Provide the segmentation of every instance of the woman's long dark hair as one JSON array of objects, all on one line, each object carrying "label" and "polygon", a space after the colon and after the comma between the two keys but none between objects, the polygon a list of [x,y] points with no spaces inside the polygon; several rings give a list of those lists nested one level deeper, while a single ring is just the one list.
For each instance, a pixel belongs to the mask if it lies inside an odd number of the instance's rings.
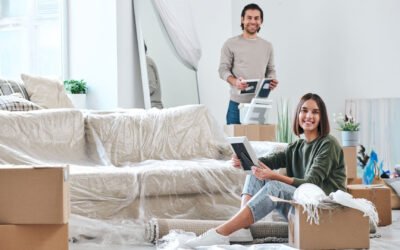
[{"label": "woman's long dark hair", "polygon": [[295,135],[299,136],[304,133],[304,129],[300,127],[299,120],[299,114],[301,110],[302,105],[307,101],[310,100],[314,100],[316,103],[319,109],[320,116],[320,120],[318,126],[319,137],[323,137],[329,134],[330,132],[330,128],[327,111],[325,103],[319,95],[312,93],[307,93],[302,97],[297,106],[293,121],[293,131]]}]

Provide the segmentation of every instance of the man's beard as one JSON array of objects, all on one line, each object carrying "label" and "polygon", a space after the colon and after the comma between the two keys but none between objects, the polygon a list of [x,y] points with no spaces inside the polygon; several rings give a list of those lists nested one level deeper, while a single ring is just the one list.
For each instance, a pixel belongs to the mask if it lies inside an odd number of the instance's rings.
[{"label": "man's beard", "polygon": [[254,29],[246,26],[245,29],[245,30],[247,33],[252,35],[257,33],[260,27],[261,26],[255,26],[256,28]]}]

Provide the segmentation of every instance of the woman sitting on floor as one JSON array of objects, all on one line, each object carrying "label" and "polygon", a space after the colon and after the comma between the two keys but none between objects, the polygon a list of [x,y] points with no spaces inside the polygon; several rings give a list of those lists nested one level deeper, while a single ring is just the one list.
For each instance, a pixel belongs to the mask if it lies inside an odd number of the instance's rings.
[{"label": "woman sitting on floor", "polygon": [[[341,147],[333,136],[329,135],[330,129],[325,102],[316,94],[308,93],[302,97],[298,104],[293,122],[293,131],[298,136],[304,133],[304,139],[300,139],[289,145],[284,152],[276,153],[259,159],[259,166],[252,166],[252,175],[247,175],[242,194],[242,207],[239,212],[226,222],[185,243],[186,247],[191,247],[229,244],[229,236],[235,232],[245,231],[252,224],[267,216],[273,209],[277,209],[287,219],[288,212],[291,205],[286,203],[276,203],[270,199],[269,194],[286,200],[291,200],[297,187],[304,183],[311,183],[320,187],[327,195],[338,190],[345,191],[345,184],[346,178],[343,152]],[[287,177],[271,170],[280,168],[285,167],[287,171]],[[239,159],[235,155],[232,159],[234,167],[241,168]],[[251,237],[250,229],[247,230]]]}]

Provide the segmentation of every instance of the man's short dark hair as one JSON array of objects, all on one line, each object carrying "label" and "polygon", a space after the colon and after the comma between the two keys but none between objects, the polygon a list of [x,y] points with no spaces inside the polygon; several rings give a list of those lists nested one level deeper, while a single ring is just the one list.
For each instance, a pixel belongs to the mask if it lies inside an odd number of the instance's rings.
[{"label": "man's short dark hair", "polygon": [[[256,4],[252,3],[247,5],[243,8],[241,15],[241,16],[243,19],[247,10],[256,10],[260,11],[261,22],[262,21],[263,23],[263,10]],[[242,30],[244,30],[244,26],[242,22],[241,21],[241,26]],[[259,32],[260,28],[256,31]]]},{"label": "man's short dark hair", "polygon": [[295,135],[299,136],[304,133],[304,129],[300,127],[299,120],[299,114],[304,103],[309,100],[314,100],[316,103],[319,109],[320,115],[320,120],[318,125],[318,129],[319,137],[323,137],[328,135],[330,132],[330,128],[327,111],[325,103],[319,95],[312,93],[308,93],[303,96],[299,102],[294,115],[293,124],[293,131]]}]

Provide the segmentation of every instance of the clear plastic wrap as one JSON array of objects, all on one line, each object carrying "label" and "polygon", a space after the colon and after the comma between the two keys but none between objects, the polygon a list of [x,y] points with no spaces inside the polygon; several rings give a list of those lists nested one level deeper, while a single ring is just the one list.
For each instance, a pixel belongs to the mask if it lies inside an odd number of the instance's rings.
[{"label": "clear plastic wrap", "polygon": [[[77,237],[77,243],[84,241],[96,244],[134,244],[146,242],[145,231],[147,222],[152,218],[175,219],[226,220],[237,212],[240,206],[240,193],[246,176],[243,171],[231,167],[230,158],[232,153],[223,133],[205,107],[200,104],[160,110],[142,110],[138,109],[98,112],[100,111],[82,111],[74,109],[46,110],[27,112],[0,112],[0,164],[29,165],[70,164],[70,189],[72,217],[70,223],[71,237]],[[258,155],[285,149],[285,144],[257,142],[253,144]],[[109,234],[114,235],[114,241],[107,238]],[[126,234],[135,235],[130,239]]]}]

